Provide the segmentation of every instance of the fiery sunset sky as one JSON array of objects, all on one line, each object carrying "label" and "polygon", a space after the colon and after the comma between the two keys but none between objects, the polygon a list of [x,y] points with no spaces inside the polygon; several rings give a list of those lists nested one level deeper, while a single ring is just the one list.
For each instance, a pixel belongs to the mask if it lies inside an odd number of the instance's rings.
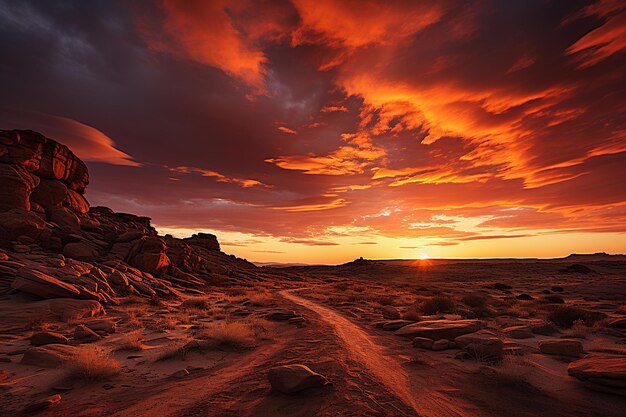
[{"label": "fiery sunset sky", "polygon": [[586,1],[378,1],[299,0],[283,1],[0,1],[0,44],[1,128],[33,128],[68,145],[89,164],[92,179],[86,195],[92,204],[149,216],[160,232],[183,236],[202,230],[217,234],[226,252],[257,261],[339,263],[359,257],[377,258],[464,257],[558,257],[574,252],[626,253],[626,2],[620,0]]}]

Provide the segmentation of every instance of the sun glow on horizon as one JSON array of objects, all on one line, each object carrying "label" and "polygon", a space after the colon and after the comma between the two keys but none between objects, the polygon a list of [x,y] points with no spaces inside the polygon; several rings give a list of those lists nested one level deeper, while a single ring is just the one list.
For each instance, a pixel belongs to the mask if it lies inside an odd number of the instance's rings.
[{"label": "sun glow on horizon", "polygon": [[420,260],[425,260],[430,259],[430,256],[426,253],[421,253],[419,257]]}]

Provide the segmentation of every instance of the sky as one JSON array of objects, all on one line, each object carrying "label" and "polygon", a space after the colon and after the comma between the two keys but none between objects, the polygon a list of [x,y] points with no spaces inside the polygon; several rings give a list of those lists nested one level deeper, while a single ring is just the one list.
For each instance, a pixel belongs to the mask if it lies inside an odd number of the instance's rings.
[{"label": "sky", "polygon": [[573,1],[393,1],[307,0],[273,1],[226,0],[206,1],[0,1],[0,128],[31,128],[70,146],[88,165],[92,179],[86,195],[91,204],[151,217],[159,232],[181,237],[200,231],[216,233],[224,251],[255,261],[321,263],[342,263],[360,256],[376,259],[434,257],[559,257],[574,252],[626,253],[626,3],[620,0]]}]

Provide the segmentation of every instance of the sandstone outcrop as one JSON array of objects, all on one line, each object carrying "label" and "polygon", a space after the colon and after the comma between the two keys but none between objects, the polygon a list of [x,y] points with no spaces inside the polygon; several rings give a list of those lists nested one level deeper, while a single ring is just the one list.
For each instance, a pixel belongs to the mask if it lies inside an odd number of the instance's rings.
[{"label": "sandstone outcrop", "polygon": [[203,285],[223,285],[244,280],[258,280],[258,269],[251,263],[223,253],[215,235],[200,232],[184,239],[158,235],[149,218],[126,213],[117,213],[107,207],[91,207],[84,195],[90,180],[87,167],[70,149],[56,141],[31,130],[0,130],[0,250],[0,294],[25,293],[36,299],[69,299],[91,301],[100,307],[89,308],[92,314],[108,304],[116,304],[118,297],[133,294],[143,296],[177,296],[186,291],[197,293]]}]

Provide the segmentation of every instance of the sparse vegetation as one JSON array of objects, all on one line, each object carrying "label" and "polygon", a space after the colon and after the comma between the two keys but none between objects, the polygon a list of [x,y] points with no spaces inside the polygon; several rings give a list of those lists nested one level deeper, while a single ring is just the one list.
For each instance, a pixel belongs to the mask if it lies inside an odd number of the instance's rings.
[{"label": "sparse vegetation", "polygon": [[422,305],[422,310],[424,314],[428,315],[432,315],[440,313],[446,313],[451,312],[455,309],[455,304],[452,298],[448,296],[443,295],[439,295],[430,298],[425,301]]},{"label": "sparse vegetation", "polygon": [[209,301],[207,298],[199,297],[193,297],[183,301],[180,307],[183,310],[207,310],[211,307]]},{"label": "sparse vegetation", "polygon": [[232,322],[225,321],[219,322],[211,323],[203,327],[198,333],[198,338],[213,341],[215,344],[215,348],[240,350],[238,349],[247,349],[253,347],[259,334],[260,330],[258,321],[254,323],[235,321]]},{"label": "sparse vegetation", "polygon": [[579,308],[568,306],[558,306],[548,313],[547,317],[549,321],[561,328],[571,328],[575,322],[583,322],[588,326],[592,326],[597,322],[605,317],[604,313],[594,312],[590,312]]},{"label": "sparse vegetation", "polygon": [[134,331],[126,334],[121,337],[118,341],[118,345],[117,350],[122,351],[142,351],[145,347],[143,343],[141,336],[138,331]]},{"label": "sparse vegetation", "polygon": [[261,307],[272,305],[275,301],[274,296],[268,291],[261,291],[251,295],[249,299],[250,303],[254,306]]},{"label": "sparse vegetation", "polygon": [[110,357],[108,353],[101,349],[94,347],[88,347],[81,350],[72,362],[68,366],[69,373],[68,377],[72,379],[80,379],[93,381],[97,380],[106,379],[116,375],[120,372],[121,368],[120,362]]},{"label": "sparse vegetation", "polygon": [[520,388],[526,387],[530,387],[529,376],[532,372],[532,368],[525,358],[520,356],[509,355],[504,357],[502,361],[495,366],[491,368],[493,371],[494,381],[504,386]]}]

